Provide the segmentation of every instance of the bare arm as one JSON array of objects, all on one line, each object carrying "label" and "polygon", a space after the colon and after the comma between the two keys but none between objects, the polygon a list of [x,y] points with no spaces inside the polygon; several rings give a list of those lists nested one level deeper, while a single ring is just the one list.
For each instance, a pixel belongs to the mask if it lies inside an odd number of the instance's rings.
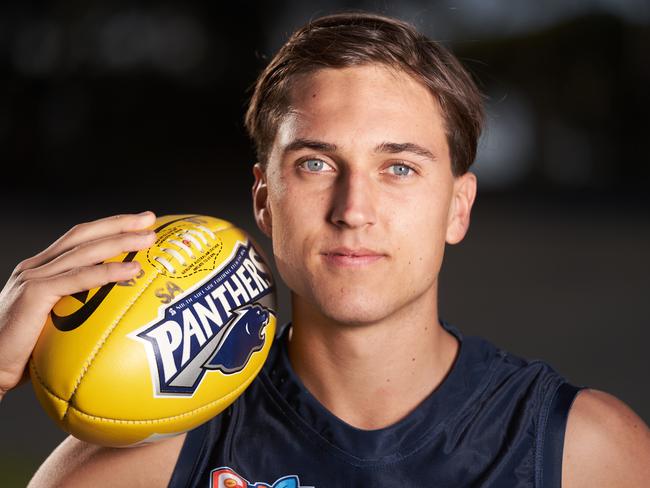
[{"label": "bare arm", "polygon": [[562,476],[562,486],[566,488],[598,488],[602,487],[631,488],[647,488],[650,484],[650,431],[644,421],[626,405],[615,397],[604,392],[593,390],[585,390],[578,395],[568,417],[564,448]]},{"label": "bare arm", "polygon": [[111,488],[125,486],[137,488],[154,487],[164,487],[168,485],[183,442],[185,438],[184,434],[172,438],[141,446],[126,448],[109,448],[97,446],[69,437],[58,447],[52,453],[39,469],[29,483],[28,488],[75,488],[80,487]]}]

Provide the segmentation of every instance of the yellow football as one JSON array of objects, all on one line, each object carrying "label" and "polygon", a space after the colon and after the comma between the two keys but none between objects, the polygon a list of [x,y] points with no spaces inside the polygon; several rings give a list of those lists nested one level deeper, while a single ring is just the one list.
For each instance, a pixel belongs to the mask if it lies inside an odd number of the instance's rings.
[{"label": "yellow football", "polygon": [[158,218],[152,227],[156,232],[155,244],[144,250],[123,254],[107,261],[138,261],[142,268],[137,276],[128,281],[107,284],[101,287],[62,298],[51,311],[30,360],[30,374],[36,395],[47,412],[64,430],[85,441],[108,446],[128,446],[186,432],[221,412],[241,394],[262,368],[275,334],[276,322],[275,288],[270,270],[246,233],[229,222],[204,215],[171,215]]}]

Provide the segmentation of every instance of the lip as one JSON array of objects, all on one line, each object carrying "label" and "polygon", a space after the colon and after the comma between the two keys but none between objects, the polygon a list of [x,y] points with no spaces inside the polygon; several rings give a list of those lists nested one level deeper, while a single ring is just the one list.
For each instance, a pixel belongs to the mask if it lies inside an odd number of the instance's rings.
[{"label": "lip", "polygon": [[337,247],[321,253],[327,263],[336,266],[342,266],[346,267],[353,266],[362,266],[371,264],[385,257],[385,254],[366,248],[357,248]]}]

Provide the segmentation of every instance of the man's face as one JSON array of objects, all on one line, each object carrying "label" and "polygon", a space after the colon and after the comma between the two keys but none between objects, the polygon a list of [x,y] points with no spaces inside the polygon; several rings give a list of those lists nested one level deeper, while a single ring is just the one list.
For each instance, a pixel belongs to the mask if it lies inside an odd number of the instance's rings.
[{"label": "man's face", "polygon": [[440,107],[428,90],[406,74],[389,70],[379,64],[342,69],[323,69],[296,79],[290,97],[292,111],[280,124],[265,172],[256,164],[254,194],[258,225],[272,240],[277,269],[297,300],[328,318],[344,323],[369,324],[389,317],[417,301],[437,300],[437,283],[445,242],[459,242],[466,231],[475,190],[475,178],[469,173],[456,179],[453,175]]}]

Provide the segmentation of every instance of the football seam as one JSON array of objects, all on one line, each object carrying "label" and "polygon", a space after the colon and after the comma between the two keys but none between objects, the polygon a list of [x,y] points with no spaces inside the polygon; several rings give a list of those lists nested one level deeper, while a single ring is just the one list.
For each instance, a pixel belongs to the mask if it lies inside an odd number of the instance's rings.
[{"label": "football seam", "polygon": [[63,398],[62,398],[52,391],[43,380],[38,371],[35,364],[33,357],[30,361],[30,369],[35,376],[38,382],[42,388],[45,392],[47,394],[60,402],[67,404],[69,402]]},{"label": "football seam", "polygon": [[179,418],[191,416],[200,411],[208,409],[218,403],[226,401],[234,396],[237,397],[253,382],[266,362],[263,362],[250,377],[250,381],[244,383],[230,393],[215,400],[192,410],[171,416],[152,419],[140,420],[118,419],[113,418],[96,416],[85,412],[73,406],[68,403],[68,407],[66,415],[68,410],[72,410],[79,415],[96,421],[103,422],[136,425],[155,424],[169,422]]},{"label": "football seam", "polygon": [[126,314],[132,307],[140,296],[148,289],[160,274],[155,268],[155,274],[150,280],[142,289],[130,302],[120,315],[115,319],[112,325],[105,333],[101,340],[95,347],[86,361],[80,375],[76,381],[70,396],[66,410],[62,418],[64,422],[68,412],[71,407],[71,403],[85,375],[88,371],[94,360],[112,333],[118,326],[121,321]]}]

